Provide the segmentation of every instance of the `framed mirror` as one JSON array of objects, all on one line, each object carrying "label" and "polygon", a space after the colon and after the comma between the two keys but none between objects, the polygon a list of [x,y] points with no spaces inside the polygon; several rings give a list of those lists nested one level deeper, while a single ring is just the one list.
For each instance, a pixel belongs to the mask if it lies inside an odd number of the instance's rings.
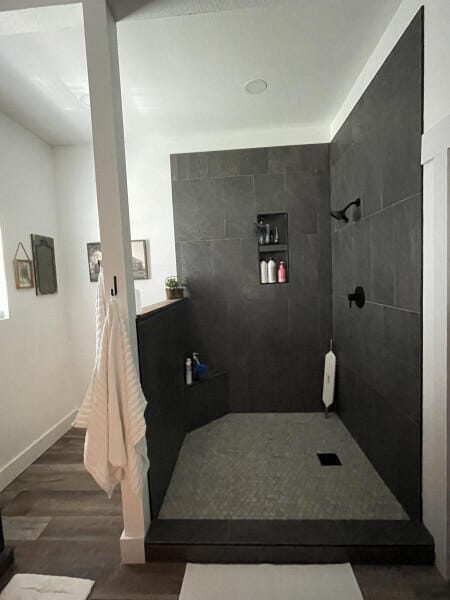
[{"label": "framed mirror", "polygon": [[31,241],[34,265],[36,294],[41,295],[53,294],[57,292],[57,281],[55,257],[54,244],[53,238],[48,237],[35,234],[31,234]]}]

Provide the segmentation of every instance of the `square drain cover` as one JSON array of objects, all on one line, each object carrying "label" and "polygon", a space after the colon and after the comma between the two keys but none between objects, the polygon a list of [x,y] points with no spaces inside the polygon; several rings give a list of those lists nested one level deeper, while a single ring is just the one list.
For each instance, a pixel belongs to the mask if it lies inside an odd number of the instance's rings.
[{"label": "square drain cover", "polygon": [[341,466],[342,464],[337,454],[333,453],[317,453],[317,455],[319,459],[322,466]]}]

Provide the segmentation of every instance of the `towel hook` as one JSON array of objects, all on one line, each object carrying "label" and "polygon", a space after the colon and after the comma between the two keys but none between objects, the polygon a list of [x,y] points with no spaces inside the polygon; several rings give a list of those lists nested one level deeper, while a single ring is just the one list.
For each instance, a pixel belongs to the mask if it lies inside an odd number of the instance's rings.
[{"label": "towel hook", "polygon": [[115,297],[116,295],[117,297],[117,277],[115,274],[113,277],[114,286],[111,290],[111,296]]}]

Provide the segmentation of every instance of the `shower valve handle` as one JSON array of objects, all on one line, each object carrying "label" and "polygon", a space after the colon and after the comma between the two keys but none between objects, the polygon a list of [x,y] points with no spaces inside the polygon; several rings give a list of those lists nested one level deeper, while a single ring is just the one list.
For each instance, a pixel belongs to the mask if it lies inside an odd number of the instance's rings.
[{"label": "shower valve handle", "polygon": [[362,308],[364,306],[365,302],[365,295],[364,290],[361,286],[357,286],[355,289],[354,293],[352,293],[348,294],[349,306],[350,309],[352,307],[352,303],[354,302],[358,308]]}]

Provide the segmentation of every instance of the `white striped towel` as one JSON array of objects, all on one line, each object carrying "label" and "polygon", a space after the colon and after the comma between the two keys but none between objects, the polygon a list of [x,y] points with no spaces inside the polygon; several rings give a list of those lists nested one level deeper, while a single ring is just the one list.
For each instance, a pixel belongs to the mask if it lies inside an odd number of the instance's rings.
[{"label": "white striped towel", "polygon": [[95,315],[96,319],[96,349],[94,367],[94,372],[91,377],[87,391],[83,402],[77,417],[73,425],[76,427],[84,428],[87,427],[79,423],[87,423],[88,416],[91,409],[92,403],[94,376],[95,371],[100,355],[100,346],[103,329],[105,323],[107,306],[104,286],[103,269],[100,267],[97,286],[96,307],[96,311]]},{"label": "white striped towel", "polygon": [[[110,298],[97,349],[96,362],[91,382],[83,404],[74,423],[75,427],[87,429],[84,453],[84,463],[86,468],[110,498],[117,483],[126,479],[134,493],[140,495],[149,465],[145,433],[146,429],[144,414],[147,403],[141,388],[132,353],[127,327],[121,313],[120,306],[116,298]],[[97,319],[101,316],[98,312]]]},{"label": "white striped towel", "polygon": [[99,355],[101,338],[103,328],[106,316],[107,306],[107,301],[104,286],[104,281],[103,270],[104,269],[100,268],[98,280],[96,302],[96,360]]}]

